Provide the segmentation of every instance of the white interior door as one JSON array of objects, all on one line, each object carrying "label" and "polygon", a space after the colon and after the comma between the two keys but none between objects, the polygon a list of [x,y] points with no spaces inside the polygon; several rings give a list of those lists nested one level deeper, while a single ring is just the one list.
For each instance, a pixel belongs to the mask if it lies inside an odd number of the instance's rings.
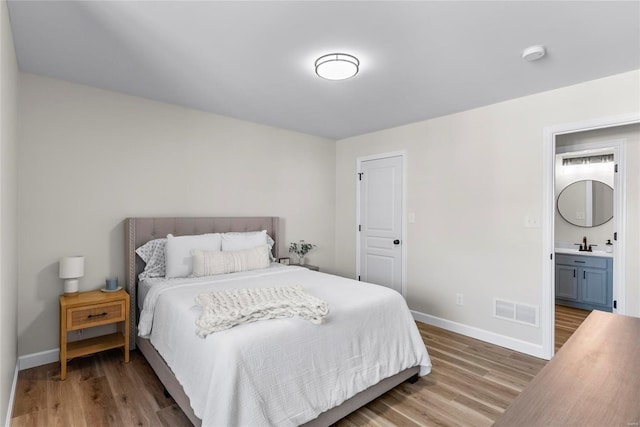
[{"label": "white interior door", "polygon": [[403,184],[403,160],[401,156],[362,161],[360,169],[360,280],[386,286],[396,290],[402,294],[402,258]]}]

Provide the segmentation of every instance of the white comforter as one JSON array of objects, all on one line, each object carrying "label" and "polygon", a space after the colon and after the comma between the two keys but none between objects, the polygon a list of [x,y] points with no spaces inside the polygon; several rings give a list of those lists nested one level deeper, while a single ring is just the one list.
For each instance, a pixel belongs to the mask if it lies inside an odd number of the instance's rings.
[{"label": "white comforter", "polygon": [[[305,423],[385,378],[411,367],[420,365],[420,375],[428,374],[432,366],[420,335],[403,298],[396,292],[387,288],[294,267],[282,267],[196,279],[172,280],[155,284],[146,296],[139,326],[140,335],[150,335],[151,342],[172,369],[188,396],[194,412],[203,422],[203,426],[293,426]],[[199,313],[195,298],[199,293],[213,290],[258,287],[291,286],[299,285],[310,294],[328,302],[330,313],[324,324],[318,325],[297,318],[260,321],[213,334],[204,339],[196,335],[195,321]]]}]

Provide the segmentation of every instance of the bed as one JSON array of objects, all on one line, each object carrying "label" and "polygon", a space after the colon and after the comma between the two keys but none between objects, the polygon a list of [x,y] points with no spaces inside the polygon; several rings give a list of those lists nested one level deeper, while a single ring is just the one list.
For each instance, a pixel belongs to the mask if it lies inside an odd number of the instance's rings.
[{"label": "bed", "polygon": [[[147,242],[167,235],[186,236],[208,233],[250,232],[264,230],[274,239],[272,255],[279,256],[278,217],[214,217],[210,218],[130,218],[125,221],[126,243],[127,289],[131,299],[131,347],[141,351],[169,393],[194,425],[294,425],[325,426],[333,423],[404,381],[430,373],[431,362],[403,298],[393,290],[298,267],[273,264],[263,269],[206,277],[163,280],[137,280],[145,265],[135,251]],[[319,326],[296,318],[256,322],[213,334],[204,339],[196,337],[194,322],[199,310],[194,306],[194,297],[209,290],[256,288],[298,285],[329,304],[330,312],[325,322]],[[144,303],[138,300],[140,293],[145,295]],[[143,335],[138,335],[139,320]]]}]

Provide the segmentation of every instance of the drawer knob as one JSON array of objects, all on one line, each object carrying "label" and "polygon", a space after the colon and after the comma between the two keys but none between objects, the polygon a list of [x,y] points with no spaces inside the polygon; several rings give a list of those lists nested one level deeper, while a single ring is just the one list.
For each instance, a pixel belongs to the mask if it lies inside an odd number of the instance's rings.
[{"label": "drawer knob", "polygon": [[100,314],[92,314],[88,315],[88,319],[99,317],[105,316],[109,313],[106,312],[104,312]]}]

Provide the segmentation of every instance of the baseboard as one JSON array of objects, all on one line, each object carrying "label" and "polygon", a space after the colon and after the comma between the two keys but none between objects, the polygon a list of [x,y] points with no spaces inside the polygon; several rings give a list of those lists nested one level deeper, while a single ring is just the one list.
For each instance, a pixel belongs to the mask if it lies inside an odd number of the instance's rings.
[{"label": "baseboard", "polygon": [[464,335],[470,337],[536,357],[545,359],[542,345],[539,345],[502,335],[475,327],[452,321],[423,313],[411,309],[414,320]]},{"label": "baseboard", "polygon": [[19,372],[18,361],[16,361],[16,365],[10,393],[9,398],[5,423],[4,426],[10,426],[11,422],[13,406],[15,396],[15,392],[17,384],[18,372]]},{"label": "baseboard", "polygon": [[19,370],[22,370],[44,365],[49,363],[58,362],[59,360],[59,349],[57,348],[55,349],[49,350],[31,354],[24,355],[18,357],[18,362]]}]

